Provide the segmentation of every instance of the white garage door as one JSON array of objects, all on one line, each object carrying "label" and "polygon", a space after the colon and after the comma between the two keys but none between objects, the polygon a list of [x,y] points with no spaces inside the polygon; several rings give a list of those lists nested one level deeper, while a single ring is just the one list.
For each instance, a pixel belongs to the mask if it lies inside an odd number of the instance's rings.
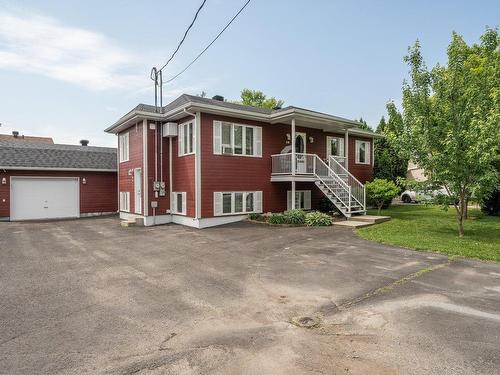
[{"label": "white garage door", "polygon": [[11,220],[53,219],[58,218],[79,217],[79,182],[78,178],[68,177],[69,178],[35,177],[11,177],[11,191],[10,200]]}]

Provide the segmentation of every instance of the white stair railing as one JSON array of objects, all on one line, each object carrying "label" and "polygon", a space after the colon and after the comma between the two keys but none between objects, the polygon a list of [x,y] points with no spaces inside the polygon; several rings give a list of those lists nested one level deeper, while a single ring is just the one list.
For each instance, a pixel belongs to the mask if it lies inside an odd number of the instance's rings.
[{"label": "white stair railing", "polygon": [[351,187],[339,176],[322,160],[319,156],[315,155],[315,177],[320,181],[321,181],[331,194],[332,194],[340,201],[342,206],[346,209],[347,213],[351,211]]},{"label": "white stair railing", "polygon": [[344,176],[348,185],[351,187],[352,196],[355,201],[362,207],[362,210],[366,210],[366,198],[365,189],[364,185],[351,174],[342,164],[338,162],[334,156],[329,156],[329,163],[330,167],[337,175]]}]

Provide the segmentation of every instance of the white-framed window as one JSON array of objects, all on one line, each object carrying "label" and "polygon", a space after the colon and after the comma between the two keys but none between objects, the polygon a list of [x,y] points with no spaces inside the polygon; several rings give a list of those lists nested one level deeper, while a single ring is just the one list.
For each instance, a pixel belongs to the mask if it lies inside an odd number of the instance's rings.
[{"label": "white-framed window", "polygon": [[219,155],[247,156],[256,157],[262,157],[262,128],[257,126],[253,126],[233,123],[220,121],[214,121],[213,126],[213,153]]},{"label": "white-framed window", "polygon": [[252,192],[214,192],[214,216],[242,214],[262,212],[262,191],[254,191]]},{"label": "white-framed window", "polygon": [[327,148],[326,153],[327,157],[332,156],[344,156],[344,138],[331,136],[327,136],[327,144]]},{"label": "white-framed window", "polygon": [[371,142],[367,141],[356,140],[355,145],[355,160],[356,164],[370,164],[370,155],[371,157],[370,143]]},{"label": "white-framed window", "polygon": [[171,202],[172,212],[173,214],[177,214],[186,215],[186,207],[187,203],[186,196],[186,192],[174,192],[172,193]]},{"label": "white-framed window", "polygon": [[120,211],[129,212],[130,212],[130,193],[128,192],[120,192],[119,196],[120,200]]},{"label": "white-framed window", "polygon": [[[296,190],[295,193],[295,208],[298,209],[310,210],[311,208],[311,191],[309,190]],[[287,193],[287,208],[289,211],[292,207],[292,191],[288,190]]]},{"label": "white-framed window", "polygon": [[194,120],[190,121],[179,125],[178,130],[178,155],[181,156],[187,155],[194,154],[195,150],[195,129]]},{"label": "white-framed window", "polygon": [[129,132],[122,134],[119,135],[119,161],[122,162],[129,161]]}]

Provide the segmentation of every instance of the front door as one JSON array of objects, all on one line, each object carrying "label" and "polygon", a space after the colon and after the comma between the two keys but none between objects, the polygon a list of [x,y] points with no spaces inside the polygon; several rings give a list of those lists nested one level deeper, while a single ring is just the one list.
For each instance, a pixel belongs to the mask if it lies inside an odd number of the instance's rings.
[{"label": "front door", "polygon": [[142,172],[141,168],[138,168],[134,169],[134,209],[136,214],[142,214],[142,203],[141,205],[142,197]]},{"label": "front door", "polygon": [[297,155],[296,158],[296,169],[297,173],[306,173],[307,169],[306,162],[306,155],[302,155],[306,153],[306,133],[302,133],[298,132],[297,134],[296,132],[296,137],[294,147],[295,145],[295,151]]}]

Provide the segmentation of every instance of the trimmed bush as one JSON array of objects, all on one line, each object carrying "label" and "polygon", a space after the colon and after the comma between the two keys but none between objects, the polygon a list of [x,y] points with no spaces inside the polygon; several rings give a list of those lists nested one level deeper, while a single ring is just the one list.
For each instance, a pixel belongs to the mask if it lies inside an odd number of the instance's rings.
[{"label": "trimmed bush", "polygon": [[305,219],[305,224],[308,226],[328,226],[332,225],[332,218],[328,215],[324,213],[316,211],[312,212],[310,212],[306,214]]},{"label": "trimmed bush", "polygon": [[279,213],[274,213],[276,214],[271,214],[268,218],[267,222],[270,224],[283,224],[285,223],[285,219],[283,214]]},{"label": "trimmed bush", "polygon": [[265,217],[262,214],[258,213],[253,213],[249,214],[249,220],[261,221],[265,221]]},{"label": "trimmed bush", "polygon": [[289,210],[284,212],[283,217],[284,215],[284,219],[287,224],[291,224],[300,225],[305,223],[305,217],[306,215],[304,211],[300,209],[292,209],[294,210]]},{"label": "trimmed bush", "polygon": [[394,182],[383,179],[377,179],[365,184],[368,201],[376,205],[378,209],[378,215],[380,215],[380,212],[385,202],[391,200],[398,195],[399,189],[394,183]]}]

